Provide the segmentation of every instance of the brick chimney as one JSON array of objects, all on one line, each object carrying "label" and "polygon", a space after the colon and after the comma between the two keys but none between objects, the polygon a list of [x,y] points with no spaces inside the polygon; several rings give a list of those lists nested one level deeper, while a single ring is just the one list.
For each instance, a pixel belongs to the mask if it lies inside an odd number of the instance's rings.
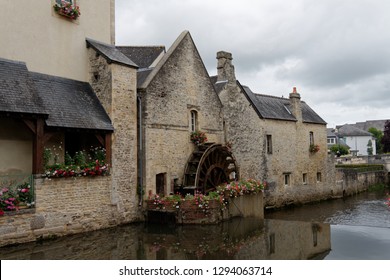
[{"label": "brick chimney", "polygon": [[296,87],[293,87],[293,91],[289,94],[290,103],[291,105],[292,113],[298,121],[302,122],[302,112],[301,103],[300,99],[301,99],[300,95],[297,91]]},{"label": "brick chimney", "polygon": [[232,54],[228,52],[223,51],[219,51],[217,54],[217,62],[218,60],[217,68],[217,72],[218,76],[217,81],[223,81],[236,82],[235,72],[234,67],[232,64]]}]

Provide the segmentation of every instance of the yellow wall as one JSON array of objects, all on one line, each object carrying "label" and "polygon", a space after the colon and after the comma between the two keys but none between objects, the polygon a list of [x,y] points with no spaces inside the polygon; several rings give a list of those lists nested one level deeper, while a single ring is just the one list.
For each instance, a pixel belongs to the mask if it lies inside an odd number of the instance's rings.
[{"label": "yellow wall", "polygon": [[32,134],[22,123],[15,120],[0,118],[0,175],[11,174],[19,174],[23,173],[27,174],[31,174],[32,170]]},{"label": "yellow wall", "polygon": [[26,62],[28,69],[32,71],[79,80],[87,82],[88,67],[88,59],[85,38],[91,38],[109,44],[113,43],[114,33],[114,0],[76,0],[76,4],[80,7],[81,16],[74,21],[58,15],[53,11],[54,0],[44,1],[19,0],[17,1],[2,1],[1,5],[2,12],[0,30],[0,57],[8,59]]}]

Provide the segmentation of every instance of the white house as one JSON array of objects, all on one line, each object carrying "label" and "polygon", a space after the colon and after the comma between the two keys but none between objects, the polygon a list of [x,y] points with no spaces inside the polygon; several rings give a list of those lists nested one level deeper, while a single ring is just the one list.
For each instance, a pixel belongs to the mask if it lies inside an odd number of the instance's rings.
[{"label": "white house", "polygon": [[[356,155],[361,156],[372,154],[372,155],[376,155],[376,146],[375,137],[370,133],[361,129],[360,129],[353,125],[346,124],[338,128],[338,137],[344,140],[345,143],[350,147],[350,151],[352,155]],[[369,151],[373,151],[370,153]]]}]

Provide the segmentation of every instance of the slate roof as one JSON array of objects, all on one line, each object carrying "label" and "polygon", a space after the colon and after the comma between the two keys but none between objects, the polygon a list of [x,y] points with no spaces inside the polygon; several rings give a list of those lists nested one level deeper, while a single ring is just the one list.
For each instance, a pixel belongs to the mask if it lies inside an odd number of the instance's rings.
[{"label": "slate roof", "polygon": [[161,53],[165,53],[165,47],[163,46],[117,46],[116,48],[120,51],[131,60],[135,63],[141,68],[149,68],[161,54]]},{"label": "slate roof", "polygon": [[44,106],[41,98],[36,89],[25,63],[8,60],[0,58],[0,112],[17,113],[39,114],[46,115],[48,113]]},{"label": "slate roof", "polygon": [[[243,93],[247,98],[249,102],[253,105],[255,110],[260,118],[269,119],[283,120],[290,121],[298,121],[292,114],[292,110],[290,100],[286,98],[282,98],[274,96],[253,93],[251,89],[247,86],[242,85],[236,80],[237,85],[242,88]],[[327,123],[309,106],[305,102],[301,101],[302,116],[303,122],[310,123],[323,124]],[[210,77],[212,82],[217,93],[219,94],[223,89],[227,83],[227,81],[217,81],[217,76]]]},{"label": "slate roof", "polygon": [[137,86],[140,85],[142,85],[152,71],[153,69],[154,68],[149,68],[147,69],[142,69],[137,71]]},{"label": "slate roof", "polygon": [[353,125],[363,130],[367,131],[371,128],[373,127],[383,132],[384,130],[385,124],[387,120],[367,120],[369,121],[362,122],[358,122],[355,124]]},{"label": "slate roof", "polygon": [[31,73],[32,78],[42,99],[46,109],[50,113],[46,122],[47,126],[51,127],[74,128],[97,130],[102,130],[113,131],[113,127],[110,119],[91,87],[88,83],[84,82],[37,73]]},{"label": "slate roof", "polygon": [[0,59],[0,112],[14,113],[33,114],[43,115],[46,119],[46,125],[50,127],[73,128],[113,131],[113,127],[111,121],[97,97],[88,83],[84,82],[37,73],[29,72],[25,63],[2,59]]},{"label": "slate roof", "polygon": [[[292,108],[289,99],[272,96],[268,95],[256,94],[251,91],[249,87],[243,85],[244,92],[250,100],[255,106],[257,110],[261,117],[267,119],[271,119],[291,121],[297,121],[296,117],[292,113]],[[303,122],[309,123],[322,124],[326,124],[326,122],[309,106],[301,100],[302,118]]]},{"label": "slate roof", "polygon": [[327,137],[330,138],[337,138],[337,134],[336,136],[335,131],[333,128],[327,128]]},{"label": "slate roof", "polygon": [[353,125],[347,124],[345,125],[344,125],[339,128],[338,129],[338,134],[340,137],[351,136],[372,136],[372,134],[357,127]]},{"label": "slate roof", "polygon": [[90,39],[86,39],[87,43],[87,47],[91,47],[94,49],[104,57],[108,60],[109,63],[116,63],[121,64],[126,66],[138,68],[138,65],[131,60],[130,58],[125,55],[116,47],[112,45],[107,44]]}]

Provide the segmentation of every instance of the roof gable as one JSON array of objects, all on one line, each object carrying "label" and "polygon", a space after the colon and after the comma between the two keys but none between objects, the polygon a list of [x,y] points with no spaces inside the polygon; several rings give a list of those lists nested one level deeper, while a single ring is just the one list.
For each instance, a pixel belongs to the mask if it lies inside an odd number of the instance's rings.
[{"label": "roof gable", "polygon": [[197,55],[200,59],[199,60],[202,64],[202,66],[206,74],[206,76],[210,82],[211,87],[212,85],[206,69],[193,41],[191,36],[189,32],[187,31],[183,31],[178,37],[169,49],[161,59],[160,59],[155,68],[154,67],[151,71],[143,81],[142,84],[137,85],[139,89],[143,89],[147,88],[152,81],[157,75],[164,66],[170,59],[173,55],[178,50],[180,45],[186,40],[184,39],[189,39],[194,48]]}]

